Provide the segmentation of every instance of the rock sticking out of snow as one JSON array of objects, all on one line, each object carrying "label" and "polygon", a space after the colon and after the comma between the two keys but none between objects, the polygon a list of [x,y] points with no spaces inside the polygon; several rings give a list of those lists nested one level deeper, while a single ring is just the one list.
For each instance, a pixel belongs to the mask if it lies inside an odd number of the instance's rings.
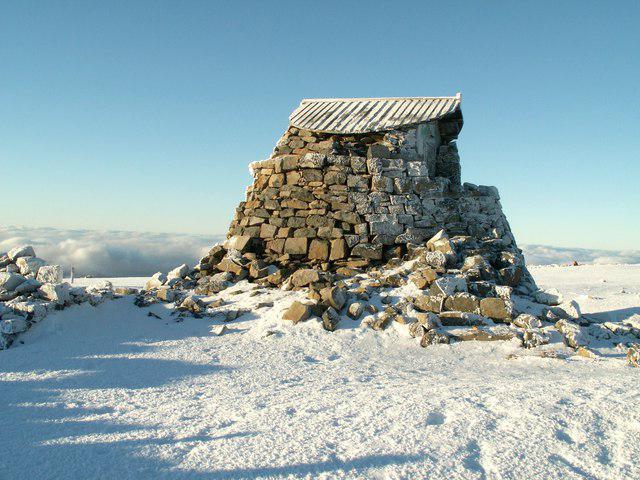
[{"label": "rock sticking out of snow", "polygon": [[61,309],[71,305],[86,302],[96,305],[105,299],[113,297],[112,284],[92,288],[72,287],[62,281],[62,268],[58,265],[46,265],[45,261],[37,257],[31,245],[15,247],[5,254],[0,254],[0,349],[9,347],[19,334],[27,330],[34,324],[46,317],[47,313],[55,309]]}]

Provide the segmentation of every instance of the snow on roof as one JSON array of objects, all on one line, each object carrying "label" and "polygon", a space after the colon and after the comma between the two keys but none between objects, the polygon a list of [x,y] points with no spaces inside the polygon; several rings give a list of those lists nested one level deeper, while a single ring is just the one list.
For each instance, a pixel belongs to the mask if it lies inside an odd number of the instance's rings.
[{"label": "snow on roof", "polygon": [[290,125],[302,129],[330,133],[347,134],[386,131],[409,125],[440,119],[446,116],[458,113],[461,128],[461,94],[451,97],[407,97],[385,98],[350,98],[304,99],[299,106],[290,116]]}]

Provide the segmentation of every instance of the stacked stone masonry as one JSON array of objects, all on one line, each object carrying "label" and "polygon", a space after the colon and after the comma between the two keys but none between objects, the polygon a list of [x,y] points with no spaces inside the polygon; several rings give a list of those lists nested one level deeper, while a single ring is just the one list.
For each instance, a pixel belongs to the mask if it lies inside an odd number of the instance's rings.
[{"label": "stacked stone masonry", "polygon": [[507,250],[517,250],[507,221],[502,212],[497,188],[460,183],[460,163],[455,141],[439,136],[437,121],[403,129],[369,134],[339,135],[301,130],[291,126],[278,143],[271,158],[251,165],[254,181],[247,191],[246,200],[238,206],[228,235],[256,238],[267,253],[286,254],[316,261],[336,261],[348,258],[382,259],[383,250],[407,244],[420,244],[443,228],[451,235],[468,235],[480,240],[498,242]]}]

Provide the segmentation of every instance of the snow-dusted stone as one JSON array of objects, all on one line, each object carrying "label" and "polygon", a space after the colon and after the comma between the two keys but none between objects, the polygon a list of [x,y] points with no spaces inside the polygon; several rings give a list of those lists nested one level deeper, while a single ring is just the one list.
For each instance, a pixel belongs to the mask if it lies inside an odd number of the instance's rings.
[{"label": "snow-dusted stone", "polygon": [[435,330],[425,331],[421,338],[420,344],[423,348],[431,345],[440,344],[446,344],[450,343],[450,338],[447,334],[443,332],[439,332]]},{"label": "snow-dusted stone", "polygon": [[0,255],[0,268],[3,268],[7,266],[11,263],[11,260],[6,253]]},{"label": "snow-dusted stone", "polygon": [[42,284],[41,282],[33,278],[29,278],[24,282],[17,286],[14,290],[15,294],[22,295],[35,292]]},{"label": "snow-dusted stone", "polygon": [[581,315],[580,305],[575,300],[571,300],[571,301],[562,305],[561,307],[565,314],[571,319],[576,321],[580,319]]},{"label": "snow-dusted stone", "polygon": [[549,337],[543,333],[539,331],[533,330],[526,330],[523,335],[523,344],[524,348],[534,348],[539,346],[544,345],[549,343]]},{"label": "snow-dusted stone", "polygon": [[486,260],[480,255],[473,255],[465,258],[461,270],[465,272],[472,269],[484,269],[488,268],[488,264]]},{"label": "snow-dusted stone", "polygon": [[210,331],[213,335],[220,336],[221,336],[228,331],[228,329],[226,325],[215,325],[211,327]]},{"label": "snow-dusted stone", "polygon": [[640,344],[634,343],[629,348],[627,352],[627,361],[630,366],[640,367]]},{"label": "snow-dusted stone", "polygon": [[486,317],[473,313],[457,311],[443,311],[438,316],[443,326],[473,326],[486,325],[491,323]]},{"label": "snow-dusted stone", "polygon": [[338,311],[343,307],[346,301],[346,293],[342,288],[335,286],[332,287],[327,287],[321,290],[320,293],[321,297],[324,302]]},{"label": "snow-dusted stone", "polygon": [[567,320],[560,320],[555,324],[555,328],[563,335],[566,344],[570,347],[576,349],[582,346],[585,346],[589,344],[588,336],[579,325]]},{"label": "snow-dusted stone", "polygon": [[507,321],[511,320],[513,309],[513,305],[510,301],[500,298],[490,298],[483,298],[480,302],[480,306],[481,314],[494,320]]},{"label": "snow-dusted stone", "polygon": [[323,328],[328,331],[334,331],[337,327],[340,320],[340,315],[333,307],[329,307],[322,315],[323,324]]},{"label": "snow-dusted stone", "polygon": [[5,334],[14,334],[22,332],[27,330],[27,322],[25,318],[19,317],[15,317],[9,319],[3,320],[0,324],[0,330]]},{"label": "snow-dusted stone", "polygon": [[42,285],[39,289],[39,291],[46,299],[59,305],[63,305],[70,302],[70,296],[69,285],[66,283],[55,284],[47,283]]},{"label": "snow-dusted stone", "polygon": [[480,299],[472,294],[466,293],[456,293],[451,296],[447,297],[445,301],[445,309],[451,311],[457,311],[475,313],[480,313]]},{"label": "snow-dusted stone", "polygon": [[16,264],[20,270],[20,274],[25,275],[23,276],[31,275],[35,277],[39,269],[47,263],[44,260],[37,257],[21,257],[16,260]]},{"label": "snow-dusted stone", "polygon": [[161,272],[156,272],[145,284],[145,290],[149,290],[156,289],[163,285],[167,280],[167,275]]},{"label": "snow-dusted stone", "polygon": [[182,279],[183,278],[189,273],[189,266],[186,264],[182,264],[169,272],[167,275],[167,279],[172,280],[170,279],[178,278]]},{"label": "snow-dusted stone", "polygon": [[22,246],[18,246],[10,250],[7,255],[10,260],[14,262],[19,258],[24,257],[35,257],[35,252],[32,246],[28,245],[24,245]]},{"label": "snow-dusted stone", "polygon": [[524,313],[519,315],[514,319],[512,321],[513,325],[522,328],[526,329],[539,328],[543,325],[540,319],[533,315]]},{"label": "snow-dusted stone", "polygon": [[14,289],[27,280],[26,278],[20,274],[8,272],[0,272],[0,289],[6,290],[10,292],[16,290]]},{"label": "snow-dusted stone", "polygon": [[291,277],[291,281],[294,287],[302,287],[319,281],[320,277],[319,272],[314,269],[300,269],[293,273]]},{"label": "snow-dusted stone", "polygon": [[43,283],[61,283],[63,280],[63,271],[61,265],[46,265],[42,266],[38,269],[36,279]]},{"label": "snow-dusted stone", "polygon": [[461,277],[442,277],[435,280],[432,284],[429,291],[431,295],[439,296],[442,295],[449,296],[459,292],[467,292],[467,284],[465,279]]},{"label": "snow-dusted stone", "polygon": [[536,302],[542,303],[546,305],[555,306],[561,304],[563,300],[561,293],[556,289],[552,289],[545,291],[540,291],[536,292],[535,296]]},{"label": "snow-dusted stone", "polygon": [[443,239],[449,239],[449,237],[444,229],[442,229],[439,231],[432,237],[426,242],[426,245],[429,250],[433,250],[433,245],[434,243]]},{"label": "snow-dusted stone", "polygon": [[166,286],[162,286],[157,290],[156,295],[159,300],[166,302],[170,302],[174,301],[176,292],[172,289]]},{"label": "snow-dusted stone", "polygon": [[425,252],[423,259],[426,264],[436,269],[437,270],[441,270],[445,269],[447,262],[447,258],[445,254],[439,251],[435,251],[431,252]]},{"label": "snow-dusted stone", "polygon": [[283,320],[287,320],[292,321],[294,325],[309,318],[311,315],[311,309],[309,305],[302,303],[298,301],[294,301],[287,310],[283,313]]},{"label": "snow-dusted stone", "polygon": [[347,310],[347,315],[351,318],[355,320],[357,320],[362,314],[364,310],[362,303],[358,302],[354,302],[349,305],[349,306]]},{"label": "snow-dusted stone", "polygon": [[36,300],[34,301],[30,300],[28,301],[12,303],[11,307],[14,311],[24,313],[22,314],[31,315],[33,321],[38,321],[43,318],[47,315],[47,305],[44,301],[40,300]]},{"label": "snow-dusted stone", "polygon": [[184,299],[180,305],[180,309],[189,311],[193,313],[199,313],[203,311],[206,307],[202,301],[197,296],[191,295]]},{"label": "snow-dusted stone", "polygon": [[432,312],[428,312],[424,313],[421,312],[416,314],[416,318],[418,323],[423,326],[424,330],[427,331],[432,330],[443,325],[438,315]]}]

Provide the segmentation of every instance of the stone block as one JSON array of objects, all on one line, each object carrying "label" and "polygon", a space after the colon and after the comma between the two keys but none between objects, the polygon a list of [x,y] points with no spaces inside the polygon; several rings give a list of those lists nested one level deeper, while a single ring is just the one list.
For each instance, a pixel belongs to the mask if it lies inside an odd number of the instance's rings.
[{"label": "stone block", "polygon": [[380,159],[385,158],[389,158],[391,154],[388,147],[378,144],[373,144],[368,147],[367,152],[367,158],[378,158]]},{"label": "stone block", "polygon": [[446,298],[445,303],[445,309],[451,311],[456,311],[474,313],[480,313],[480,299],[477,297],[468,293],[455,293],[455,294]]},{"label": "stone block", "polygon": [[428,165],[424,162],[417,161],[415,162],[407,162],[407,171],[409,176],[428,176]]},{"label": "stone block", "polygon": [[511,321],[512,311],[512,306],[510,302],[501,298],[485,298],[480,301],[480,306],[481,314],[494,320],[507,321]]},{"label": "stone block", "polygon": [[394,190],[393,179],[389,177],[378,174],[374,174],[372,177],[372,185],[371,187],[372,191],[389,193],[393,193]]},{"label": "stone block", "polygon": [[293,255],[306,255],[307,253],[308,239],[303,237],[299,237],[297,238],[286,238],[284,246],[284,252]]},{"label": "stone block", "polygon": [[8,259],[14,262],[19,258],[24,257],[35,257],[35,252],[32,246],[28,245],[18,246],[11,249],[7,252]]},{"label": "stone block", "polygon": [[299,269],[292,274],[291,279],[292,285],[296,287],[302,287],[307,286],[320,280],[320,276],[318,271],[314,269]]},{"label": "stone block", "polygon": [[313,239],[310,244],[308,252],[308,257],[313,260],[319,260],[326,261],[329,257],[329,245],[328,241],[316,239]]},{"label": "stone block", "polygon": [[352,248],[351,255],[353,256],[360,257],[373,260],[382,260],[382,245],[375,245],[367,243],[361,243],[356,245]]},{"label": "stone block", "polygon": [[266,239],[275,238],[278,230],[278,227],[275,225],[267,224],[265,223],[261,225],[260,230],[260,237]]},{"label": "stone block", "polygon": [[331,241],[330,260],[338,260],[346,258],[348,254],[348,250],[346,241],[342,238],[337,238]]},{"label": "stone block", "polygon": [[311,314],[311,310],[310,306],[302,303],[298,301],[294,301],[290,306],[284,313],[282,318],[285,320],[292,321],[294,325],[309,318]]}]

